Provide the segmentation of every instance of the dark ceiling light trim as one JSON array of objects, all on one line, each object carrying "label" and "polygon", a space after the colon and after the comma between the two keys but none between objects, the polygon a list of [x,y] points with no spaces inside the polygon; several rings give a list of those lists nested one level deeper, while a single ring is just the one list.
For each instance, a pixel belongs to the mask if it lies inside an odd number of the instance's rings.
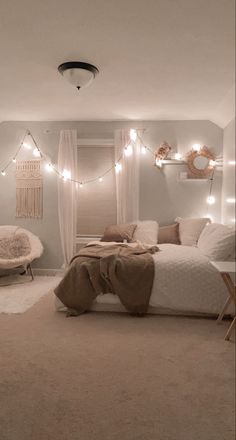
[{"label": "dark ceiling light trim", "polygon": [[[98,68],[95,66],[89,63],[83,62],[74,61],[70,62],[66,62],[59,65],[58,70],[61,74],[61,75],[65,75],[64,74],[67,70],[78,69],[78,73],[80,69],[81,69],[86,71],[92,73],[94,78],[99,72]],[[81,86],[78,83],[77,89],[79,90]]]}]

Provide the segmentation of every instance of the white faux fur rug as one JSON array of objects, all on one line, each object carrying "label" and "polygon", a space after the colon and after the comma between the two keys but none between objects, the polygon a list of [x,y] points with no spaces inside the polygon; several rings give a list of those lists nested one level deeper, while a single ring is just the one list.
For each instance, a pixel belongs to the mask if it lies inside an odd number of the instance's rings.
[{"label": "white faux fur rug", "polygon": [[36,276],[33,282],[27,282],[23,284],[18,284],[7,286],[0,286],[0,313],[11,314],[19,313],[23,313],[35,304],[41,298],[55,288],[58,283],[59,283],[61,278],[56,276],[53,277],[49,276]]}]

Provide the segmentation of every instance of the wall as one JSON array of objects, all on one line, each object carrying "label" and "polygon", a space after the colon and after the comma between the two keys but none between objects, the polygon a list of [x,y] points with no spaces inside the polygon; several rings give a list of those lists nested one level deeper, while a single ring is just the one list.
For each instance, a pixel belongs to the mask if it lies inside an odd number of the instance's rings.
[{"label": "wall", "polygon": [[224,160],[223,176],[222,197],[222,222],[226,224],[231,224],[235,223],[235,203],[228,203],[227,198],[235,198],[235,165],[229,164],[230,161],[235,161],[235,119],[234,117],[224,130],[223,140]]},{"label": "wall", "polygon": [[[26,129],[30,129],[41,149],[51,157],[56,164],[60,129],[77,129],[79,138],[109,138],[113,137],[115,129],[124,128],[145,128],[144,140],[147,145],[155,150],[163,140],[167,141],[181,153],[184,154],[191,149],[192,144],[197,142],[207,145],[217,155],[222,154],[223,138],[223,130],[209,121],[170,121],[130,122],[121,122],[6,122],[0,124],[0,165],[9,159],[9,155],[13,155],[19,144]],[[209,182],[178,182],[178,175],[181,170],[186,170],[186,165],[166,165],[160,170],[153,166],[153,157],[148,154],[142,157],[140,173],[140,219],[156,219],[161,224],[171,223],[178,216],[203,216],[207,214],[206,198],[208,194]],[[15,219],[15,191],[14,170],[12,166],[5,177],[0,176],[0,224],[15,224],[20,225],[30,230],[40,237],[46,250],[41,258],[35,262],[35,266],[54,268],[60,267],[62,263],[57,210],[57,180],[55,174],[44,172],[44,215],[42,220],[20,219]],[[221,172],[217,170],[215,178],[213,192],[216,197],[216,204],[210,209],[215,221],[221,221],[221,195],[222,177]]]}]

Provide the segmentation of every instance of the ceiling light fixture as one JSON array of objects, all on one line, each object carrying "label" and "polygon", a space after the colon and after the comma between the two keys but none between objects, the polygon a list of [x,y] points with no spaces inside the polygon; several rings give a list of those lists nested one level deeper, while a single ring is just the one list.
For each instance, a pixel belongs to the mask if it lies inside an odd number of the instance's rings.
[{"label": "ceiling light fixture", "polygon": [[79,90],[80,90],[80,88],[89,86],[95,77],[99,72],[98,68],[91,64],[83,62],[77,62],[73,61],[75,62],[67,62],[60,65],[59,64],[58,70],[61,74],[64,77],[74,86]]}]

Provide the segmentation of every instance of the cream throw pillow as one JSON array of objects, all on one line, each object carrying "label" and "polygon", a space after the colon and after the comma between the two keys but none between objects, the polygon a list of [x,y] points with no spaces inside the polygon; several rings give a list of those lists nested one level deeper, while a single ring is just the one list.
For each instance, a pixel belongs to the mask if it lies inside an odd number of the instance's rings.
[{"label": "cream throw pillow", "polygon": [[196,246],[199,238],[202,231],[206,225],[206,224],[210,223],[210,219],[208,218],[182,218],[178,217],[174,220],[179,223],[179,236],[181,245],[190,246]]},{"label": "cream throw pillow", "polygon": [[146,220],[144,221],[140,221],[134,222],[138,225],[135,231],[134,230],[133,241],[139,241],[142,243],[154,245],[157,244],[158,238],[158,229],[159,227],[157,222],[155,221],[150,220]]},{"label": "cream throw pillow", "polygon": [[229,260],[233,255],[235,251],[235,228],[231,227],[221,224],[214,223],[206,226],[203,230],[199,238],[197,247],[211,260],[214,261],[222,261]]}]

